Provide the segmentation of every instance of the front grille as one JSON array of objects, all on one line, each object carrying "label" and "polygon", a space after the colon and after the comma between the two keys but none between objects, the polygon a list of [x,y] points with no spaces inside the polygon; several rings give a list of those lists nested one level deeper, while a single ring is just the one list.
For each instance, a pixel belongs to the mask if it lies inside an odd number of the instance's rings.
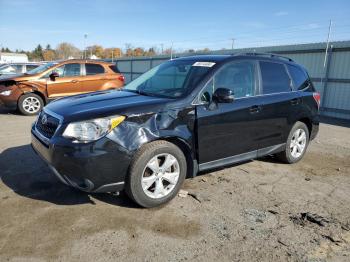
[{"label": "front grille", "polygon": [[36,123],[36,127],[37,131],[47,138],[52,138],[52,137],[56,131],[59,125],[59,119],[56,118],[42,111],[40,114]]}]

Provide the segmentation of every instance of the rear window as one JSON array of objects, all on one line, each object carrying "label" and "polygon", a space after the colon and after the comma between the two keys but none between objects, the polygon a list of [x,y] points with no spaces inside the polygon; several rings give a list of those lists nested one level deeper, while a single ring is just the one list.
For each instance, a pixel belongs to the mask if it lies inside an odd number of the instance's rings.
[{"label": "rear window", "polygon": [[309,85],[309,80],[307,75],[303,69],[302,71],[302,69],[292,65],[288,65],[288,69],[293,80],[294,84],[294,89],[297,90],[301,90],[305,88]]},{"label": "rear window", "polygon": [[120,73],[120,72],[116,65],[112,65],[108,67],[112,70],[112,71],[116,73]]},{"label": "rear window", "polygon": [[101,74],[105,73],[104,67],[98,64],[92,64],[86,63],[88,64],[85,64],[86,71],[86,75],[92,75]]},{"label": "rear window", "polygon": [[261,73],[263,90],[263,94],[270,94],[275,93],[286,92],[291,91],[291,81],[288,74],[287,73],[284,65],[279,63],[261,61],[260,64]]}]

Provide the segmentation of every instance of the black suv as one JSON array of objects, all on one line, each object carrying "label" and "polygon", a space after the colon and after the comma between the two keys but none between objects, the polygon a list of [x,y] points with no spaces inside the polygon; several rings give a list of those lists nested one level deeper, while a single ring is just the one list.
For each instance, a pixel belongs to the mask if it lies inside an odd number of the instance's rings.
[{"label": "black suv", "polygon": [[153,207],[167,202],[177,194],[185,178],[195,176],[198,172],[264,156],[274,154],[284,162],[291,163],[299,161],[304,155],[309,142],[317,135],[319,125],[318,114],[320,96],[315,90],[305,69],[290,59],[271,54],[258,54],[252,53],[227,56],[199,56],[180,58],[166,62],[150,70],[130,83],[121,91],[106,91],[74,96],[57,100],[46,106],[38,117],[31,130],[33,148],[48,164],[57,177],[64,183],[87,192],[118,192],[124,189],[131,198],[140,205],[146,207]]}]

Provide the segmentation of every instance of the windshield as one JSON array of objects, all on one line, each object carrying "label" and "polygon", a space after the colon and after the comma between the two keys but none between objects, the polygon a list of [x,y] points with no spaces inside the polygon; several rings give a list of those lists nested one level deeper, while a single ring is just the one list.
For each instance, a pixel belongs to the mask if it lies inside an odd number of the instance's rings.
[{"label": "windshield", "polygon": [[175,61],[177,60],[164,63],[153,68],[136,79],[125,86],[123,90],[135,92],[146,95],[173,98],[179,98],[189,93],[194,88],[210,69],[210,67],[214,65],[214,63],[197,62],[192,60],[183,60]]},{"label": "windshield", "polygon": [[26,73],[25,74],[33,75],[34,74],[40,73],[57,64],[52,62],[50,63],[44,64],[34,69],[29,71]]}]

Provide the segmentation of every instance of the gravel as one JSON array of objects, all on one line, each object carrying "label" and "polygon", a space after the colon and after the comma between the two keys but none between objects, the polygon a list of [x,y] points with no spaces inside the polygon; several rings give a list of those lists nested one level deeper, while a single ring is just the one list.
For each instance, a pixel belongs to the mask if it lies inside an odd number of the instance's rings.
[{"label": "gravel", "polygon": [[318,138],[312,142],[304,159],[299,163],[292,165],[281,164],[271,156],[207,173],[185,181],[183,190],[188,193],[187,197],[177,197],[170,203],[160,208],[144,209],[137,207],[122,193],[118,196],[107,194],[85,194],[61,184],[49,171],[45,165],[33,152],[30,146],[30,126],[35,118],[16,115],[0,109],[0,261],[187,261],[211,261],[215,260],[226,261],[350,261],[350,129],[322,123]]}]

